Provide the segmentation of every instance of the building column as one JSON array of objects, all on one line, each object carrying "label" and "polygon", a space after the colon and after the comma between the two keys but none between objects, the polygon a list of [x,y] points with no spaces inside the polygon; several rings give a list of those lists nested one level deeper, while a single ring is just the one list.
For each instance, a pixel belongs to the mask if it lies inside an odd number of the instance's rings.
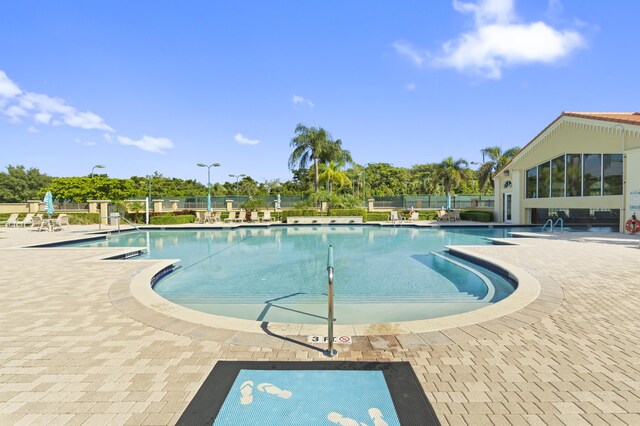
[{"label": "building column", "polygon": [[40,209],[40,205],[41,201],[39,200],[29,200],[27,201],[28,205],[28,209],[29,213],[37,213]]},{"label": "building column", "polygon": [[374,203],[375,199],[371,198],[367,200],[367,210],[368,212],[372,212],[374,209]]},{"label": "building column", "polygon": [[226,204],[226,211],[228,212],[232,210],[233,208],[233,200],[225,200]]}]

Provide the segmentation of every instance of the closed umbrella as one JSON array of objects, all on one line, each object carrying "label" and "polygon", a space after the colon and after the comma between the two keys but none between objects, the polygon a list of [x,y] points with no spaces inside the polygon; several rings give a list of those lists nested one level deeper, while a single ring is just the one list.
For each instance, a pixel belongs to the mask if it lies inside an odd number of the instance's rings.
[{"label": "closed umbrella", "polygon": [[47,192],[44,197],[43,202],[45,203],[45,207],[48,215],[50,217],[54,214],[53,199],[52,195],[50,191],[47,191]]}]

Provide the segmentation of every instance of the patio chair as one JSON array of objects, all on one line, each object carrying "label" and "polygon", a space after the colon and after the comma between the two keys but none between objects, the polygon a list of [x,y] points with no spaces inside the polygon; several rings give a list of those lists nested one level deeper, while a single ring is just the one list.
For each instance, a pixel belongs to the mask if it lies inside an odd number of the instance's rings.
[{"label": "patio chair", "polygon": [[67,214],[60,214],[57,219],[54,223],[53,227],[54,229],[59,228],[59,230],[63,230],[65,226],[66,226],[69,231],[70,227],[69,218]]},{"label": "patio chair", "polygon": [[7,227],[13,226],[16,227],[18,222],[17,219],[19,215],[20,214],[11,214],[7,220],[5,221],[0,221],[0,224],[4,224]]},{"label": "patio chair", "polygon": [[246,211],[243,209],[241,209],[238,215],[238,217],[234,220],[237,222],[244,222],[246,218]]},{"label": "patio chair", "polygon": [[449,214],[443,209],[442,209],[438,211],[438,221],[449,221],[450,219]]},{"label": "patio chair", "polygon": [[214,214],[214,215],[211,219],[212,223],[219,222],[221,222],[221,212],[219,211]]},{"label": "patio chair", "polygon": [[390,221],[394,222],[395,223],[397,221],[402,220],[401,216],[400,218],[397,211],[391,211],[390,214]]},{"label": "patio chair", "polygon": [[449,219],[449,220],[454,221],[461,221],[460,212],[460,210],[453,210],[453,211],[448,213]]},{"label": "patio chair", "polygon": [[225,222],[235,222],[236,220],[236,212],[234,211],[230,211],[229,214],[228,218],[224,219]]},{"label": "patio chair", "polygon": [[264,211],[261,220],[262,221],[264,222],[269,221],[269,222],[273,220],[272,219],[271,216],[270,211]]},{"label": "patio chair", "polygon": [[419,219],[419,213],[417,212],[413,212],[412,214],[411,212],[410,219],[408,220],[413,221],[418,221]]},{"label": "patio chair", "polygon": [[23,220],[20,220],[16,221],[16,225],[20,225],[24,227],[25,227],[28,225],[30,226],[32,223],[34,214],[30,213],[28,214],[27,214]]},{"label": "patio chair", "polygon": [[49,222],[44,220],[41,214],[36,214],[32,219],[31,230],[34,231],[41,231],[45,230],[45,231],[49,229]]},{"label": "patio chair", "polygon": [[249,221],[252,222],[258,222],[258,212],[256,211],[251,211],[250,213],[250,217]]}]

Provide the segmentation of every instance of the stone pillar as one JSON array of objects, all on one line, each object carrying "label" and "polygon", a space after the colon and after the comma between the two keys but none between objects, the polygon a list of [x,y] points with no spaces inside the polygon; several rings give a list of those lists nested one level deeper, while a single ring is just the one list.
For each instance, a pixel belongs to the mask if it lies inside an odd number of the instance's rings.
[{"label": "stone pillar", "polygon": [[225,200],[226,202],[226,211],[231,211],[233,208],[233,200]]},{"label": "stone pillar", "polygon": [[108,225],[109,208],[110,200],[101,200],[96,203],[99,203],[99,211],[101,218],[101,223],[106,225],[107,223]]},{"label": "stone pillar", "polygon": [[153,212],[155,213],[159,213],[163,211],[163,200],[161,199],[155,199],[157,200],[153,200]]},{"label": "stone pillar", "polygon": [[29,200],[27,201],[28,205],[28,209],[29,213],[37,213],[40,209],[40,205],[41,201],[39,200]]},{"label": "stone pillar", "polygon": [[324,201],[322,201],[321,204],[321,211],[324,212],[328,211],[328,202]]},{"label": "stone pillar", "polygon": [[170,200],[171,204],[171,209],[173,210],[177,210],[178,208],[178,206],[179,200]]},{"label": "stone pillar", "polygon": [[98,213],[98,205],[99,201],[97,200],[87,200],[89,211],[89,213]]},{"label": "stone pillar", "polygon": [[375,199],[372,198],[367,200],[368,201],[367,206],[367,211],[371,212],[372,211],[374,210],[374,203]]}]

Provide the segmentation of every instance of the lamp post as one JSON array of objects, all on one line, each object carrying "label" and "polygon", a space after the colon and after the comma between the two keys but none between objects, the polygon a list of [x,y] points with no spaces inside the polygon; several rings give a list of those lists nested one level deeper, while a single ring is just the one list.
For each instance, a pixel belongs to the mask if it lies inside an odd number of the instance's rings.
[{"label": "lamp post", "polygon": [[246,176],[245,174],[233,175],[235,174],[229,174],[229,177],[236,178],[236,196],[238,192],[239,180],[239,179]]},{"label": "lamp post", "polygon": [[101,168],[106,168],[106,166],[102,165],[96,165],[94,166],[93,167],[90,175],[91,179],[92,177],[93,179],[94,171],[96,168],[103,169]]},{"label": "lamp post", "polygon": [[210,171],[211,167],[218,167],[221,165],[218,163],[213,163],[210,165],[203,164],[198,162],[197,166],[200,167],[206,167],[208,170],[208,188],[207,207],[207,211],[211,213],[211,192],[210,175]]}]

